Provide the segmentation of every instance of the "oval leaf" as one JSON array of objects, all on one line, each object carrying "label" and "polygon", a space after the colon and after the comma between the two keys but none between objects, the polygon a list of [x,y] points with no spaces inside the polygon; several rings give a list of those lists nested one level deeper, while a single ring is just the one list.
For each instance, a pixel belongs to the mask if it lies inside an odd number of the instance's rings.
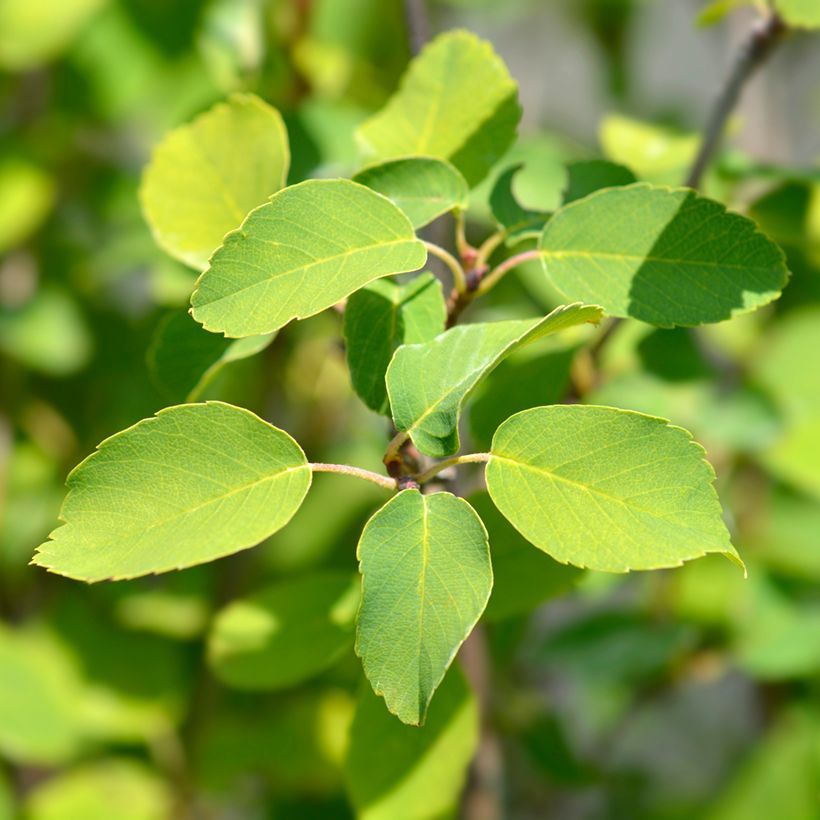
[{"label": "oval leaf", "polygon": [[777,10],[787,24],[796,27],[812,29],[820,28],[820,4],[815,0],[774,0]]},{"label": "oval leaf", "polygon": [[267,334],[232,340],[204,331],[185,310],[168,315],[158,326],[147,355],[147,364],[157,386],[173,402],[194,402],[227,364],[252,356],[264,349],[272,342],[275,334]]},{"label": "oval leaf", "polygon": [[143,211],[158,244],[174,257],[200,270],[205,267],[211,254],[222,242],[226,234],[239,226],[248,213],[285,185],[290,162],[287,133],[279,112],[252,94],[233,94],[227,102],[218,104],[191,122],[169,133],[157,147],[144,173],[140,193]]},{"label": "oval leaf", "polygon": [[396,204],[407,215],[415,229],[421,228],[443,214],[456,208],[466,208],[469,191],[465,180],[455,168],[445,161],[426,157],[411,157],[390,161],[364,169],[354,176],[353,180],[385,196]]},{"label": "oval leaf", "polygon": [[403,726],[387,713],[381,700],[369,691],[364,691],[356,709],[351,728],[344,768],[348,791],[359,820],[396,820],[400,818],[442,818],[452,816],[479,740],[479,714],[477,701],[457,665],[447,675],[430,707],[424,728]]},{"label": "oval leaf", "polygon": [[390,413],[385,380],[385,373],[395,351],[400,345],[418,343],[430,340],[443,331],[446,319],[446,308],[440,281],[430,273],[424,273],[405,285],[400,285],[389,279],[376,280],[352,295],[348,300],[344,316],[344,332],[346,351],[353,387],[368,407],[379,413]]},{"label": "oval leaf", "polygon": [[458,650],[482,614],[492,589],[492,573],[486,532],[477,514],[464,500],[447,493],[423,495],[416,490],[405,490],[396,495],[369,520],[362,534],[357,551],[363,578],[362,601],[358,616],[356,651],[375,692],[384,697],[387,708],[407,724],[422,725],[431,699]]},{"label": "oval leaf", "polygon": [[350,180],[310,180],[282,190],[248,216],[239,230],[229,234],[200,278],[191,300],[193,317],[208,330],[236,338],[275,331],[293,319],[313,315],[333,305],[372,280],[392,274],[416,270],[425,263],[427,252],[422,242],[418,241],[406,216],[386,198]]},{"label": "oval leaf", "polygon": [[188,567],[228,555],[254,545],[284,526],[298,509],[311,483],[311,472],[301,448],[290,436],[243,409],[219,402],[170,407],[105,440],[92,455],[74,469],[67,480],[68,492],[60,515],[64,522],[38,550],[32,562],[56,573],[81,580],[123,579]]},{"label": "oval leaf", "polygon": [[741,564],[722,519],[721,507],[713,486],[714,472],[704,457],[704,451],[683,428],[671,426],[665,420],[629,411],[593,406],[553,406],[529,409],[509,418],[496,432],[486,473],[487,490],[499,510],[525,538],[560,562],[611,572],[679,566],[683,561],[715,552],[724,554]]},{"label": "oval leaf", "polygon": [[471,186],[477,184],[514,141],[521,110],[517,100],[517,86],[490,44],[465,31],[455,31],[438,36],[413,60],[398,90],[383,109],[364,123],[358,130],[358,137],[368,155],[378,159],[390,159],[415,155],[431,156],[447,160],[458,169]]},{"label": "oval leaf", "polygon": [[244,599],[234,601],[216,616],[208,645],[208,657],[215,674],[229,686],[251,690],[272,690],[290,686],[318,674],[336,663],[347,649],[352,648],[355,616],[359,598],[359,581],[346,572],[329,572],[284,581]]},{"label": "oval leaf", "polygon": [[725,211],[724,206],[686,189],[674,190],[639,184],[620,188],[605,189],[560,209],[545,226],[540,245],[545,272],[555,287],[568,298],[600,303],[609,315],[635,318],[661,327],[690,326],[718,322],[755,309],[775,299],[787,281],[788,273],[782,251],[759,231],[751,220]]},{"label": "oval leaf", "polygon": [[544,318],[457,326],[424,344],[406,345],[397,350],[387,371],[386,383],[396,429],[408,434],[421,452],[434,457],[443,457],[455,453],[459,448],[458,422],[462,404],[479,382],[506,356],[525,345],[552,333],[587,322],[597,322],[602,314],[598,306],[575,304],[557,308]]}]

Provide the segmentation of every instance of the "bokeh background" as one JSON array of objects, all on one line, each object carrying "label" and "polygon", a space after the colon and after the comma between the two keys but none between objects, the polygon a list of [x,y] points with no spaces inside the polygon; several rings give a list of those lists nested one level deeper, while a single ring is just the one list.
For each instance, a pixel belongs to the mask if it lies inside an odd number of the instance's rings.
[{"label": "bokeh background", "polygon": [[[206,648],[212,616],[228,602],[275,580],[323,567],[355,570],[355,546],[362,523],[383,495],[371,486],[323,475],[290,526],[253,551],[181,573],[90,588],[28,566],[33,550],[56,524],[66,473],[101,440],[180,398],[145,362],[160,321],[186,304],[196,275],[156,247],[138,207],[139,176],[159,138],[236,89],[253,91],[283,111],[294,155],[290,180],[352,173],[359,161],[352,131],[394,88],[411,53],[404,9],[400,0],[0,0],[0,818],[47,820],[152,820],[156,818],[341,818],[354,816],[344,789],[347,731],[362,685],[352,648],[333,669],[303,687],[245,694],[220,683],[208,666]],[[679,570],[621,576],[579,573],[571,589],[529,590],[512,574],[492,607],[486,630],[493,664],[486,716],[498,780],[496,800],[512,818],[810,820],[820,814],[820,162],[820,34],[793,33],[750,85],[730,125],[729,140],[704,184],[709,193],[750,214],[786,249],[794,280],[773,308],[708,329],[695,346],[690,335],[626,323],[614,337],[586,400],[656,413],[689,428],[707,448],[748,579],[722,558],[701,559]],[[517,193],[531,206],[556,207],[567,161],[604,154],[653,182],[681,182],[711,102],[754,12],[740,6],[711,27],[698,24],[705,3],[684,0],[430,0],[430,33],[463,26],[491,40],[521,85],[522,141],[511,156],[528,162]],[[285,329],[264,353],[224,369],[205,394],[248,407],[294,435],[312,459],[379,467],[386,425],[353,396],[339,338],[340,316],[330,312]],[[465,432],[479,447],[502,418],[523,406],[558,401],[578,372],[573,345],[522,353],[497,370],[473,404]],[[508,280],[475,316],[535,315],[558,302],[535,266]],[[475,197],[470,235],[487,235],[486,190]],[[539,604],[533,615],[521,612],[520,601]]]}]

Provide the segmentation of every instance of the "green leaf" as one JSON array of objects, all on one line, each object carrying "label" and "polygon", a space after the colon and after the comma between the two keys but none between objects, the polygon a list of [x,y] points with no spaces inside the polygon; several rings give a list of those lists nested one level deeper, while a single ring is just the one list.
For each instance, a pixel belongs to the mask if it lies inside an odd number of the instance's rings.
[{"label": "green leaf", "polygon": [[169,133],[156,148],[150,163],[144,171],[140,194],[143,211],[158,244],[172,256],[200,270],[206,267],[208,259],[227,233],[237,228],[250,211],[260,205],[285,185],[290,161],[287,133],[279,112],[252,94],[233,94],[226,102],[220,103],[191,122]]},{"label": "green leaf", "polygon": [[383,109],[360,126],[357,136],[367,154],[377,160],[420,155],[437,157],[448,161],[460,171],[471,187],[480,181],[514,141],[521,112],[517,99],[517,86],[490,44],[465,31],[455,31],[442,34],[425,47],[411,63],[397,91]]},{"label": "green leaf", "polygon": [[724,206],[686,189],[668,189],[639,184],[622,188],[606,189],[559,209],[546,225],[540,243],[544,268],[551,283],[568,298],[600,303],[609,315],[630,317],[663,327],[690,326],[725,320],[773,301],[787,282],[788,273],[782,251],[759,231],[750,219],[726,211]]},{"label": "green leaf", "polygon": [[519,202],[513,190],[513,183],[516,176],[523,167],[525,163],[518,163],[503,171],[496,180],[489,195],[489,202],[493,217],[506,232],[509,237],[518,238],[529,234],[536,235],[543,226],[549,217],[549,212],[523,207]]},{"label": "green leaf", "polygon": [[557,308],[547,316],[540,319],[507,321],[454,327],[427,343],[403,346],[397,350],[387,371],[386,383],[396,429],[408,434],[421,452],[434,457],[443,457],[455,453],[459,446],[458,422],[462,404],[480,381],[506,356],[516,350],[545,336],[585,322],[598,322],[602,309],[593,305],[574,304]]},{"label": "green leaf", "polygon": [[485,491],[469,496],[468,501],[475,509],[488,531],[493,567],[493,588],[491,597],[484,614],[484,620],[492,622],[528,613],[545,601],[567,591],[584,575],[581,569],[559,563],[531,545],[512,527],[493,504]]},{"label": "green leaf", "polygon": [[389,404],[385,382],[385,375],[392,356],[400,345],[429,341],[445,329],[446,309],[440,281],[430,273],[424,273],[403,286],[388,279],[376,280],[355,293],[348,300],[344,317],[344,334],[347,358],[354,389],[368,407],[379,413],[389,413]]},{"label": "green leaf", "polygon": [[816,0],[775,0],[775,5],[778,11],[788,25],[792,26],[812,29],[820,27],[820,6]]},{"label": "green leaf", "polygon": [[254,690],[273,690],[291,686],[316,675],[333,665],[352,647],[356,609],[359,602],[359,580],[346,572],[326,572],[283,581],[247,598],[234,601],[217,614],[208,642],[208,657],[215,674],[225,683],[236,688]]},{"label": "green leaf", "polygon": [[105,4],[106,0],[62,0],[58,3],[48,0],[3,0],[0,4],[0,66],[17,72],[35,68],[60,54]]},{"label": "green leaf", "polygon": [[563,204],[567,204],[576,200],[583,198],[596,191],[604,188],[619,187],[637,182],[635,175],[625,166],[604,160],[588,160],[570,163],[567,167],[567,186],[564,192]]},{"label": "green leaf", "polygon": [[701,448],[684,429],[669,425],[665,420],[633,412],[595,406],[551,406],[526,410],[508,419],[496,432],[486,473],[487,490],[500,511],[526,539],[560,562],[610,572],[678,566],[684,561],[713,552],[721,553],[741,564],[723,522],[720,504],[713,487],[714,473]]},{"label": "green leaf", "polygon": [[115,817],[119,820],[167,820],[174,815],[174,797],[168,783],[143,764],[132,760],[112,758],[94,761],[58,774],[36,785],[26,797],[26,819],[31,820],[108,820]]},{"label": "green leaf", "polygon": [[357,707],[350,731],[350,739],[344,766],[347,789],[359,820],[417,820],[448,817],[457,804],[479,739],[479,715],[477,701],[457,666],[447,674],[431,706],[423,728],[405,726],[397,722],[386,712],[380,699],[368,690],[364,691]]},{"label": "green leaf", "polygon": [[55,645],[38,640],[26,631],[15,632],[0,624],[0,755],[18,763],[48,765],[63,762],[77,752],[82,740],[77,707],[79,684],[69,660]]},{"label": "green leaf", "polygon": [[812,414],[791,423],[787,428],[784,435],[763,452],[762,457],[764,463],[772,473],[791,486],[801,490],[820,501],[820,410]]},{"label": "green leaf", "polygon": [[60,515],[64,522],[38,550],[32,562],[59,574],[85,581],[129,578],[188,567],[228,555],[254,545],[284,526],[298,509],[311,483],[311,472],[301,449],[291,437],[247,411],[221,402],[170,407],[105,440],[95,452],[73,470],[67,481],[68,492]]},{"label": "green leaf", "polygon": [[472,630],[484,610],[492,588],[492,571],[486,532],[478,516],[466,501],[447,493],[424,495],[414,489],[399,492],[368,521],[356,550],[363,578],[362,601],[358,616],[356,651],[375,692],[384,697],[387,708],[406,724],[422,725],[431,699],[460,646]]},{"label": "green leaf", "polygon": [[208,333],[190,317],[186,310],[169,314],[158,326],[147,355],[147,363],[156,384],[169,400],[176,402],[194,402],[227,364],[252,356],[266,348],[272,341],[276,334],[266,334],[234,340]]},{"label": "green leaf", "polygon": [[56,187],[53,179],[46,171],[24,159],[10,156],[0,161],[0,202],[3,206],[0,210],[0,253],[4,253],[24,241],[39,228],[53,206],[56,192]]},{"label": "green leaf", "polygon": [[415,229],[421,228],[448,211],[466,208],[469,190],[463,176],[451,165],[443,160],[427,157],[411,157],[389,161],[363,169],[354,176],[353,180],[385,196],[392,201],[407,215]]},{"label": "green leaf", "polygon": [[229,234],[200,278],[191,300],[194,318],[208,330],[234,338],[276,331],[293,319],[314,315],[333,305],[371,281],[384,276],[418,269],[426,261],[426,248],[416,237],[408,218],[386,198],[350,180],[310,180],[282,190],[248,216],[239,230]]},{"label": "green leaf", "polygon": [[640,178],[659,184],[678,185],[693,162],[702,138],[698,133],[682,132],[669,128],[617,115],[608,115],[601,123],[599,138],[605,155],[613,161],[632,169]]}]

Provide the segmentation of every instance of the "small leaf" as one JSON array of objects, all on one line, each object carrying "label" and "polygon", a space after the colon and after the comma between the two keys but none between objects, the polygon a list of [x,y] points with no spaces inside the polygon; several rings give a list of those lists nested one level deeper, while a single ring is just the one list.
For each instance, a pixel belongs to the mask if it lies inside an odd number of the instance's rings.
[{"label": "small leaf", "polygon": [[426,248],[416,237],[408,218],[386,198],[350,180],[310,180],[282,190],[248,216],[239,230],[229,234],[200,278],[191,300],[194,318],[208,330],[234,338],[276,331],[293,319],[314,315],[333,305],[371,281],[384,276],[418,269],[426,261]]},{"label": "small leaf", "polygon": [[176,402],[195,401],[207,386],[227,364],[252,356],[266,348],[272,341],[276,334],[267,334],[232,340],[204,331],[184,310],[167,315],[157,328],[147,355],[147,364],[156,384],[169,400]]},{"label": "small leaf", "polygon": [[559,563],[527,542],[501,514],[491,501],[486,491],[470,495],[468,500],[479,515],[488,531],[494,575],[492,594],[484,614],[484,620],[490,622],[498,621],[528,613],[542,603],[565,592],[583,577],[583,570]]},{"label": "small leaf", "polygon": [[516,175],[523,167],[523,163],[518,163],[503,171],[496,180],[490,193],[489,202],[493,216],[499,225],[504,228],[508,236],[512,238],[519,238],[529,234],[536,235],[550,217],[548,212],[526,208],[520,204],[513,190],[513,182]]},{"label": "small leaf", "polygon": [[598,322],[602,310],[594,305],[574,304],[557,308],[545,318],[456,326],[427,343],[403,346],[397,350],[387,371],[386,382],[395,425],[398,430],[408,433],[421,452],[436,458],[454,454],[459,448],[458,422],[462,404],[480,381],[506,356],[515,350],[552,333],[587,322]]},{"label": "small leaf", "polygon": [[722,520],[720,504],[713,487],[714,472],[687,431],[669,425],[665,420],[633,412],[594,406],[551,406],[523,411],[507,420],[496,432],[486,473],[487,488],[498,509],[526,539],[562,563],[610,572],[678,566],[684,561],[714,552],[721,553],[742,565]]},{"label": "small leaf", "polygon": [[540,244],[545,272],[555,287],[568,298],[600,303],[609,315],[634,318],[663,327],[690,326],[721,321],[765,305],[777,297],[789,278],[782,251],[758,230],[750,219],[726,211],[724,206],[686,189],[668,189],[639,184],[622,188],[606,189],[559,209],[545,227]]},{"label": "small leaf", "polygon": [[775,0],[775,6],[782,17],[787,24],[794,27],[813,29],[820,28],[820,4],[815,0]]},{"label": "small leaf", "polygon": [[395,350],[402,344],[413,344],[430,340],[443,331],[446,318],[446,308],[440,282],[431,273],[424,273],[403,286],[388,279],[376,280],[355,293],[348,300],[344,317],[344,333],[347,357],[354,389],[368,407],[379,413],[389,413],[389,405],[384,376]]},{"label": "small leaf", "polygon": [[392,201],[407,215],[415,229],[421,228],[448,211],[466,208],[469,191],[465,180],[453,166],[442,160],[425,157],[410,157],[403,159],[398,159],[365,168],[354,176],[353,180],[385,196]]},{"label": "small leaf", "polygon": [[346,572],[327,572],[283,581],[247,598],[234,601],[217,614],[208,642],[208,657],[215,674],[229,686],[251,690],[273,690],[291,686],[318,674],[336,663],[344,653],[352,648],[356,610],[359,600],[359,580]]},{"label": "small leaf", "polygon": [[175,797],[168,783],[144,764],[124,757],[123,758],[95,759],[40,781],[25,795],[25,817],[30,820],[106,820],[115,817],[119,820],[167,820],[174,816]]},{"label": "small leaf", "polygon": [[490,44],[465,31],[443,33],[430,43],[411,63],[398,90],[383,109],[360,126],[357,137],[370,157],[380,160],[417,155],[430,156],[446,160],[461,172],[471,187],[478,183],[514,141],[521,112],[517,99],[517,86]]},{"label": "small leaf", "polygon": [[370,691],[364,691],[357,707],[350,731],[350,740],[344,766],[347,789],[359,820],[396,820],[400,818],[448,818],[457,804],[479,739],[479,714],[476,699],[459,668],[455,666],[447,675],[430,707],[426,722],[423,728],[404,726],[387,713],[381,700]]},{"label": "small leaf", "polygon": [[73,470],[67,481],[68,492],[60,515],[64,522],[38,550],[32,562],[56,573],[80,580],[123,579],[188,567],[228,555],[256,544],[285,525],[298,509],[311,483],[311,472],[301,449],[291,437],[248,411],[219,402],[173,406],[103,441],[95,452]]},{"label": "small leaf", "polygon": [[567,167],[567,186],[564,192],[563,204],[567,204],[604,188],[625,186],[637,182],[636,177],[628,168],[622,165],[604,160],[588,160],[570,163]]},{"label": "small leaf", "polygon": [[492,575],[486,532],[476,512],[464,500],[447,493],[423,495],[416,490],[404,490],[394,497],[369,520],[362,534],[357,551],[363,578],[362,601],[358,617],[356,652],[362,658],[364,670],[375,692],[383,696],[388,709],[404,723],[422,725],[431,699],[458,650],[482,614],[490,594]]},{"label": "small leaf", "polygon": [[174,257],[200,270],[206,267],[209,256],[222,242],[226,234],[239,226],[248,213],[285,185],[290,159],[286,128],[278,111],[251,94],[233,94],[227,102],[218,104],[191,122],[169,133],[157,147],[144,173],[140,193],[143,210],[158,244]]}]

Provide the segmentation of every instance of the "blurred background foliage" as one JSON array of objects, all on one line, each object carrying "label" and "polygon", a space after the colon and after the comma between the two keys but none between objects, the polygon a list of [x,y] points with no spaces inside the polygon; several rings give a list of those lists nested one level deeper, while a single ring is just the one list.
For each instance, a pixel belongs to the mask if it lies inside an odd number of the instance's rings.
[{"label": "blurred background foliage", "polygon": [[[145,358],[158,333],[188,301],[195,274],[157,248],[140,213],[136,190],[151,149],[163,134],[235,90],[253,91],[283,111],[293,152],[291,183],[309,176],[349,175],[358,168],[352,129],[390,95],[411,53],[401,0],[0,0],[0,817],[45,820],[350,817],[412,817],[455,816],[455,795],[422,770],[421,759],[443,772],[466,752],[448,731],[467,714],[462,679],[451,676],[431,715],[439,747],[371,710],[343,617],[332,646],[313,647],[327,662],[298,688],[277,680],[244,687],[242,666],[219,668],[219,630],[254,616],[253,597],[214,618],[230,601],[321,568],[342,598],[354,573],[357,533],[381,491],[337,476],[321,476],[291,525],[254,550],[178,574],[88,587],[28,567],[33,549],[55,524],[66,471],[104,438],[165,406],[175,374],[151,373]],[[586,400],[662,415],[694,431],[718,469],[720,494],[750,577],[717,557],[674,570],[617,577],[543,565],[475,487],[474,501],[491,528],[497,582],[486,620],[493,666],[487,730],[502,758],[501,798],[509,817],[812,820],[820,815],[820,201],[820,48],[809,34],[795,33],[751,86],[732,124],[732,138],[705,180],[706,192],[751,215],[787,252],[793,281],[773,308],[691,334],[623,323],[594,374],[583,348],[584,334],[517,354],[495,371],[471,404],[466,434],[483,448],[500,420],[522,407],[559,401],[571,383]],[[734,45],[749,23],[748,8],[698,29],[703,3],[666,0],[430,0],[431,31],[462,25],[490,38],[520,82],[525,115],[521,141],[498,167],[524,162],[513,184],[525,206],[548,211],[559,204],[569,162],[604,155],[654,183],[679,184],[698,144],[697,133]],[[281,331],[269,347],[214,374],[204,394],[246,406],[295,435],[313,461],[343,461],[377,469],[386,439],[384,423],[353,396],[340,342],[340,316],[329,312]],[[530,316],[558,302],[535,265],[508,279],[473,316]],[[469,232],[479,238],[490,231],[487,182],[474,192]]]}]

